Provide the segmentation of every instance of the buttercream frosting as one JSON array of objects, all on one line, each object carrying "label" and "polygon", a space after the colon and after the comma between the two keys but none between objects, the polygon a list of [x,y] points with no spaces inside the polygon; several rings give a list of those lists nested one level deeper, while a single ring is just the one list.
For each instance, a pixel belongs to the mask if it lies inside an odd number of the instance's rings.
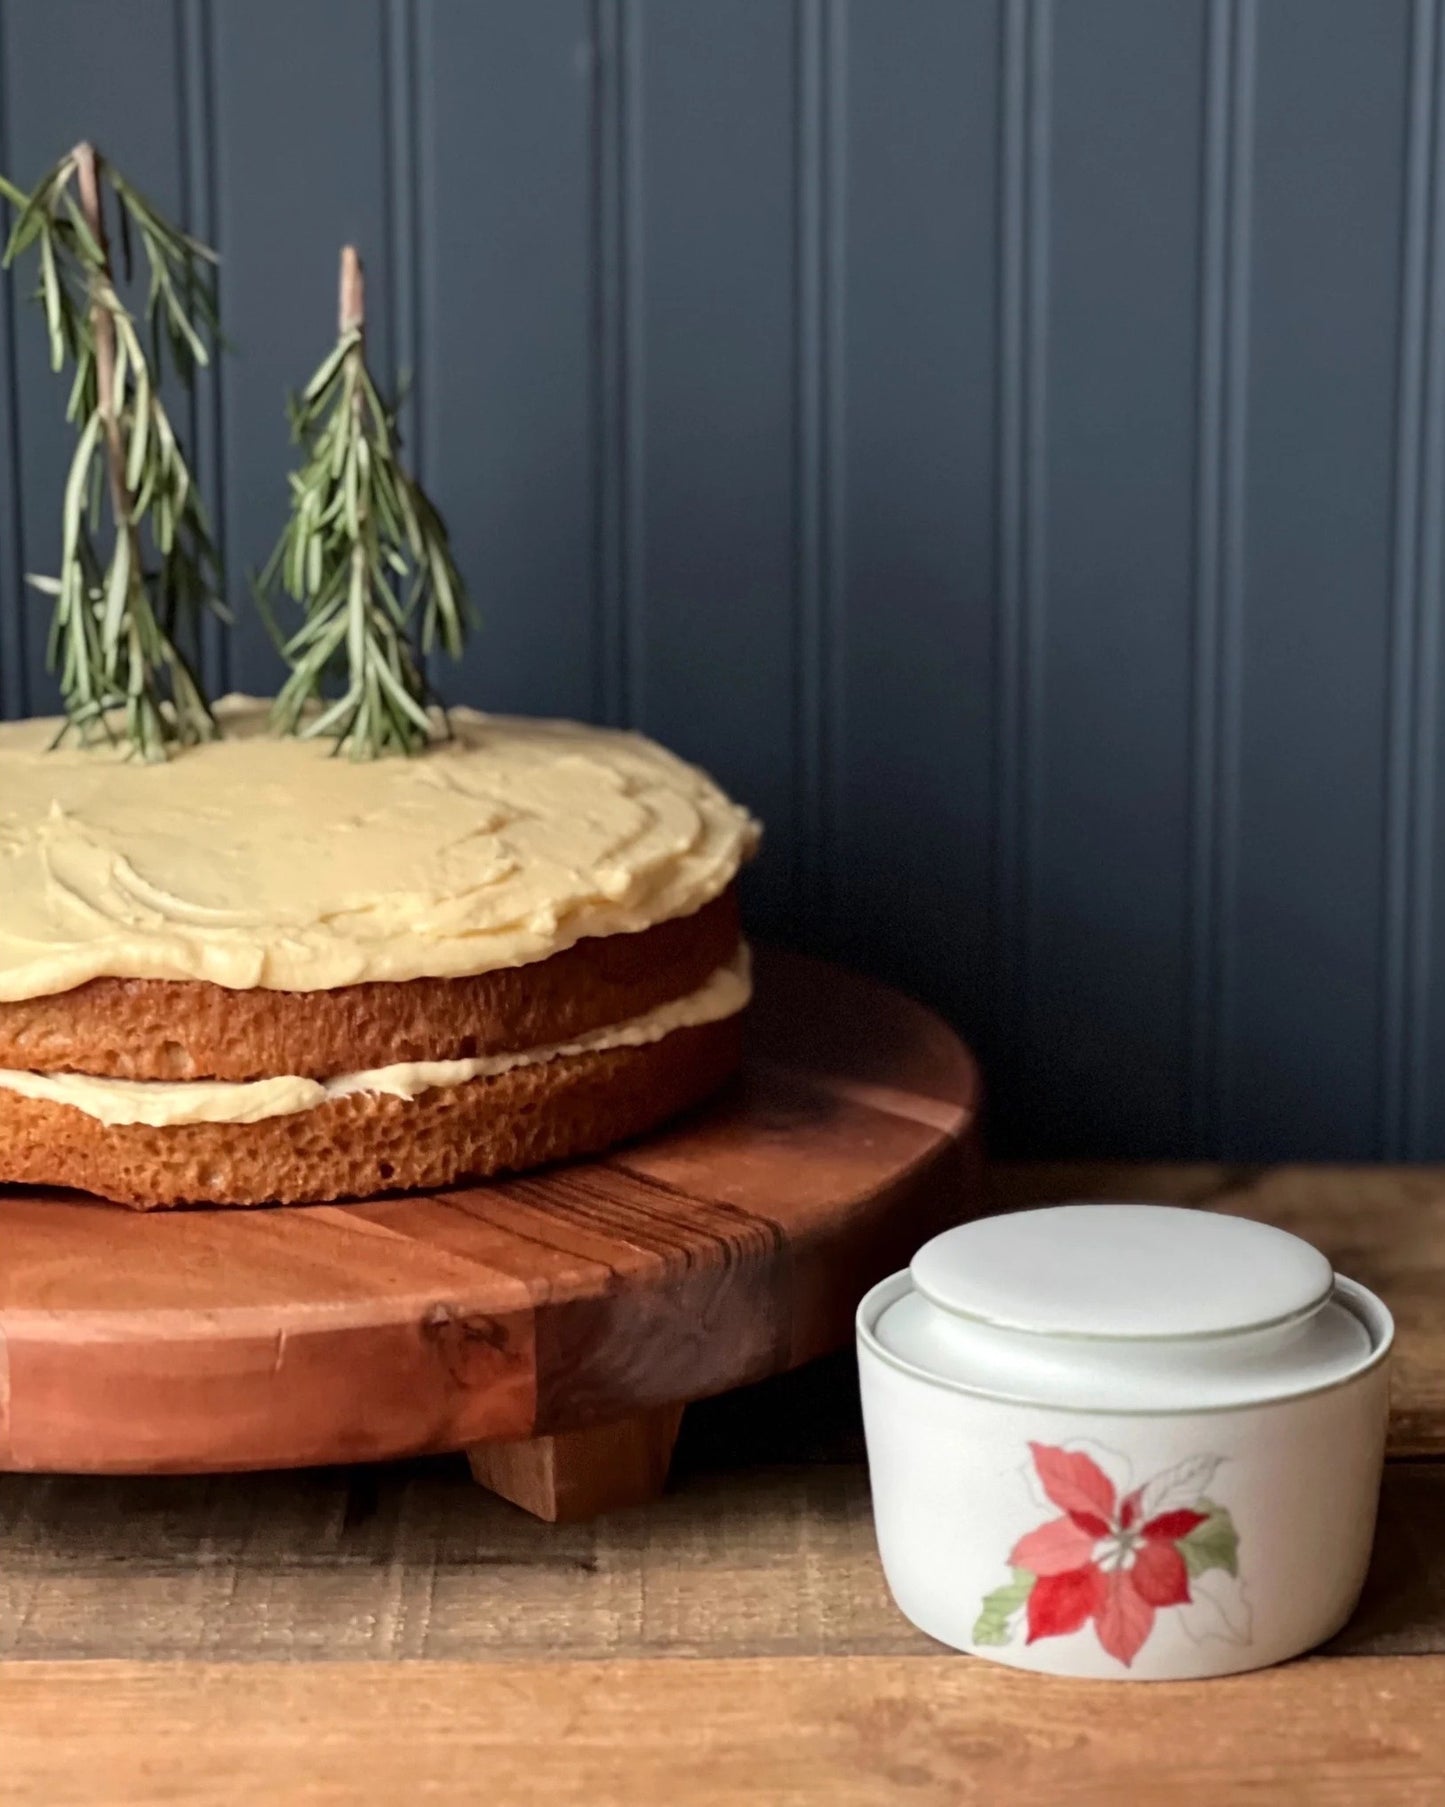
[{"label": "buttercream frosting", "polygon": [[119,749],[53,745],[60,723],[39,719],[0,725],[0,1002],[63,992],[100,976],[204,981],[235,989],[325,990],[367,981],[466,976],[544,959],[585,937],[633,932],[694,911],[724,890],[757,843],[758,825],[705,774],[640,735],[571,723],[451,711],[453,735],[417,757],[358,763],[332,756],[329,744],[270,735],[265,702],[232,696],[217,707],[225,736],[155,766],[132,761]]},{"label": "buttercream frosting", "polygon": [[731,962],[715,971],[698,990],[620,1024],[591,1032],[574,1040],[527,1050],[461,1060],[401,1063],[321,1081],[297,1075],[283,1075],[250,1082],[148,1082],[0,1069],[0,1087],[28,1098],[71,1106],[111,1127],[138,1125],[161,1127],[208,1123],[248,1124],[307,1111],[335,1098],[365,1092],[410,1100],[433,1088],[450,1086],[563,1057],[656,1042],[677,1030],[722,1020],[743,1010],[751,994],[750,961],[745,946]]}]

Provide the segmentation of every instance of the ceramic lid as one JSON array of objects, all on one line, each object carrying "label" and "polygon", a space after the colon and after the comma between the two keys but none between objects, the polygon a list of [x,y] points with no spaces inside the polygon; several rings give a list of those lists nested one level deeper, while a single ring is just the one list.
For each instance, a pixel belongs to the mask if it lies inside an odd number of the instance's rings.
[{"label": "ceramic lid", "polygon": [[945,1231],[920,1249],[910,1267],[917,1290],[943,1309],[1003,1328],[1060,1336],[1127,1338],[1213,1337],[1279,1323],[1318,1310],[1330,1296],[1335,1275],[1327,1258],[1301,1239],[1269,1225],[1201,1210],[1146,1204],[1076,1204],[1040,1208],[980,1220]]},{"label": "ceramic lid", "polygon": [[1286,1398],[1337,1384],[1382,1360],[1391,1339],[1389,1313],[1366,1290],[1335,1276],[1327,1259],[1307,1243],[1272,1226],[1198,1210],[1142,1204],[1073,1204],[987,1218],[949,1230],[920,1249],[910,1270],[875,1288],[860,1310],[860,1333],[879,1353],[928,1378],[998,1398],[1078,1409],[1174,1412],[1221,1408]]}]

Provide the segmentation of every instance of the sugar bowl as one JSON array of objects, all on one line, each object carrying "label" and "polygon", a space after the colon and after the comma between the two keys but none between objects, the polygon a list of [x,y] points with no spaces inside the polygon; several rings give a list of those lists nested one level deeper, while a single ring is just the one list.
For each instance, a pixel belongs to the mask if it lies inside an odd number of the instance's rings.
[{"label": "sugar bowl", "polygon": [[1296,1236],[1244,1218],[1156,1205],[1076,1204],[990,1217],[946,1231],[865,1296],[857,1315],[858,1356],[877,1540],[889,1588],[905,1616],[943,1643],[1017,1667],[1086,1678],[1177,1679],[1227,1674],[1285,1660],[1332,1636],[1352,1613],[1368,1565],[1384,1451],[1392,1319],[1383,1304]]}]

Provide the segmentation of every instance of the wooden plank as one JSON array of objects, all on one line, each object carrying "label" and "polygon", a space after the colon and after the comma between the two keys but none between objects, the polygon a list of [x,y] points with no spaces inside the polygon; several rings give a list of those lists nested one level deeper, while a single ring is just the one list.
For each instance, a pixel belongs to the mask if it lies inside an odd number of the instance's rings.
[{"label": "wooden plank", "polygon": [[848,1807],[899,1801],[945,1804],[1166,1800],[1212,1807],[1221,1799],[1382,1807],[1437,1801],[1445,1757],[1445,1659],[1344,1661],[1197,1684],[1113,1689],[1030,1676],[949,1657],[424,1666],[17,1665],[0,1672],[0,1734],[9,1807],[137,1807],[165,1799],[212,1807],[252,1798],[310,1807],[355,1801],[588,1803],[788,1803]]},{"label": "wooden plank", "polygon": [[[581,1526],[544,1526],[472,1487],[461,1460],[352,1472],[159,1480],[0,1477],[0,1659],[432,1660],[608,1658],[653,1655],[728,1657],[927,1653],[938,1649],[893,1609],[877,1563],[865,1470],[857,1463],[689,1473],[658,1503]],[[1331,1648],[1334,1654],[1445,1653],[1445,1563],[1434,1531],[1445,1519],[1445,1465],[1403,1465],[1389,1469],[1374,1565],[1359,1614]]]},{"label": "wooden plank", "polygon": [[1301,1165],[1264,1168],[1187,1165],[1131,1166],[1098,1162],[1078,1165],[1026,1164],[996,1168],[989,1178],[994,1209],[1071,1199],[1159,1199],[1200,1205],[1277,1224],[1321,1248],[1341,1272],[1378,1291],[1396,1317],[1397,1339],[1393,1363],[1390,1453],[1397,1456],[1445,1454],[1445,1190],[1445,1167]]},{"label": "wooden plank", "polygon": [[[610,1657],[668,1653],[717,1657],[919,1653],[933,1648],[891,1608],[874,1557],[851,1354],[692,1408],[682,1431],[675,1488],[658,1506],[584,1527],[544,1528],[474,1490],[461,1461],[420,1462],[374,1470],[145,1480],[0,1476],[0,1657],[298,1659]],[[1401,1369],[1396,1401],[1406,1442],[1419,1439],[1445,1359],[1430,1319],[1444,1287],[1435,1224],[1443,1176],[1437,1171],[1289,1169],[1268,1174],[1214,1167],[996,1168],[995,1205],[1074,1197],[1168,1197],[1266,1216],[1317,1238],[1343,1267],[1381,1285],[1401,1316]],[[1375,1560],[1363,1605],[1333,1653],[1445,1652],[1445,1569],[1431,1533],[1445,1518],[1445,1464],[1410,1463],[1388,1469]]]},{"label": "wooden plank", "polygon": [[254,1660],[550,1658],[661,1654],[749,1655],[932,1649],[893,1611],[877,1568],[865,1475],[857,1466],[801,1468],[694,1477],[651,1507],[580,1525],[545,1526],[477,1489],[461,1460],[351,1475],[344,1472],[159,1481],[3,1477],[0,1487],[0,1658],[183,1657]]},{"label": "wooden plank", "polygon": [[1371,1566],[1360,1605],[1343,1632],[1328,1647],[1328,1654],[1395,1655],[1445,1654],[1445,1563],[1438,1555],[1440,1527],[1445,1524],[1445,1464],[1387,1464]]}]

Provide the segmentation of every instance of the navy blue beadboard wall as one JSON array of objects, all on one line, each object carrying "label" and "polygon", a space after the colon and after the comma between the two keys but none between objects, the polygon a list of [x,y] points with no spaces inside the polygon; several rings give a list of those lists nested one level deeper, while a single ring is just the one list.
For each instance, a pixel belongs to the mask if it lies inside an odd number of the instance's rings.
[{"label": "navy blue beadboard wall", "polygon": [[[229,356],[198,397],[190,432],[219,519],[240,628],[207,648],[214,683],[265,690],[275,664],[244,597],[280,523],[287,450],[281,395],[310,371],[332,333],[337,245],[354,237],[370,260],[373,340],[384,369],[412,377],[403,419],[417,462],[448,517],[486,625],[448,691],[480,705],[637,723],[710,767],[769,823],[749,905],[760,931],[862,964],[934,1002],[973,1037],[988,1062],[1000,1135],[1033,1153],[1440,1158],[1445,1152],[1445,718],[1440,710],[1445,489],[1445,22],[1437,0],[0,0],[0,167],[24,182],[84,133],[221,248]],[[43,610],[21,578],[54,562],[66,431],[34,314],[15,285],[0,287],[0,711],[48,708]]]}]

